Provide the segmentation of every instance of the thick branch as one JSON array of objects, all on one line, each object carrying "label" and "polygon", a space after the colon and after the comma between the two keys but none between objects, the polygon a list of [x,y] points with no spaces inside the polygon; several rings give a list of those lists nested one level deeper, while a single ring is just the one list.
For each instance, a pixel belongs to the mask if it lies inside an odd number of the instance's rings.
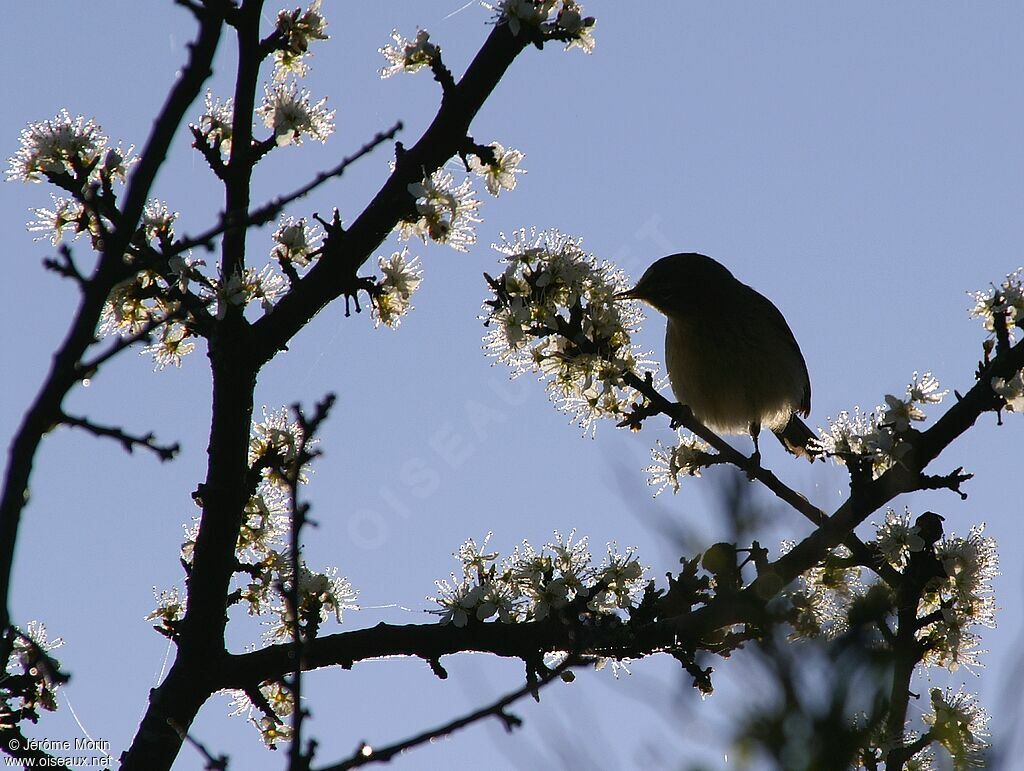
[{"label": "thick branch", "polygon": [[507,24],[498,24],[494,29],[458,84],[446,91],[434,120],[416,144],[399,155],[394,171],[376,195],[347,231],[336,253],[325,253],[317,263],[275,308],[273,313],[262,318],[254,326],[260,361],[267,361],[279,350],[318,312],[329,302],[341,295],[356,271],[391,232],[402,218],[413,214],[415,201],[408,190],[409,185],[432,173],[458,152],[469,130],[470,123],[515,58],[529,42],[525,35],[513,36]]}]

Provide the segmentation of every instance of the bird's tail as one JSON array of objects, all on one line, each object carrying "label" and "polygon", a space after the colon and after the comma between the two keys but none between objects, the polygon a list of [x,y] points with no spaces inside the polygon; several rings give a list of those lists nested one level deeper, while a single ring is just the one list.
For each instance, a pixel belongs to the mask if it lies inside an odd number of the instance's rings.
[{"label": "bird's tail", "polygon": [[821,453],[815,444],[809,441],[817,437],[814,433],[795,413],[784,428],[773,432],[788,452],[796,456],[804,456],[812,463]]}]

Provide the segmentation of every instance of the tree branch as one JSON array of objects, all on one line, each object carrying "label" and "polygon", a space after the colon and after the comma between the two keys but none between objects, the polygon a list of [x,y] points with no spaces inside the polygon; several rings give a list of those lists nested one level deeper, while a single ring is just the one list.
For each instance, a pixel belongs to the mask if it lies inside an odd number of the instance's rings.
[{"label": "tree branch", "polygon": [[471,724],[492,716],[501,720],[508,732],[521,725],[521,719],[505,711],[505,708],[528,695],[532,695],[539,700],[538,689],[558,678],[572,666],[579,666],[582,662],[570,656],[557,667],[544,673],[537,681],[528,681],[523,687],[512,692],[488,706],[398,743],[376,749],[365,743],[346,761],[319,769],[319,771],[345,771],[372,763],[386,763],[398,755],[410,749],[448,735]]},{"label": "tree branch", "polygon": [[120,442],[126,451],[130,454],[138,447],[154,453],[162,461],[172,460],[180,450],[180,445],[176,442],[170,445],[160,445],[155,442],[155,436],[151,431],[143,436],[135,436],[128,434],[121,428],[96,424],[85,418],[72,416],[66,413],[61,413],[60,422],[66,425],[83,429],[96,436],[110,438]]},{"label": "tree branch", "polygon": [[[318,174],[309,182],[291,193],[276,198],[251,211],[244,219],[245,226],[260,226],[274,219],[289,204],[301,198],[331,179],[342,176],[349,166],[374,150],[382,143],[393,139],[403,126],[402,122],[398,122],[385,132],[379,132],[369,141],[352,154],[346,157],[337,166]],[[209,246],[214,238],[222,234],[227,227],[226,217],[222,216],[220,222],[206,231],[194,237],[186,237],[175,243],[171,254],[178,254],[200,246]]]},{"label": "tree branch", "polygon": [[373,199],[356,219],[331,252],[325,252],[314,266],[275,307],[274,312],[258,320],[254,326],[258,360],[267,361],[328,303],[342,294],[357,270],[392,231],[401,219],[415,212],[415,200],[408,191],[409,185],[420,181],[456,154],[464,142],[472,120],[513,61],[529,42],[525,35],[513,36],[507,24],[498,24],[492,31],[460,81],[446,92],[434,120],[414,146],[399,154],[393,172]]},{"label": "tree branch", "polygon": [[22,512],[28,499],[27,491],[35,457],[43,436],[57,420],[64,397],[80,379],[79,363],[84,353],[95,341],[94,334],[107,296],[125,268],[121,259],[138,222],[158,167],[165,159],[168,146],[188,107],[198,94],[202,84],[210,74],[213,57],[220,39],[221,21],[207,9],[202,12],[196,41],[190,46],[190,55],[155,123],[141,160],[131,177],[118,230],[111,239],[94,274],[86,283],[78,309],[65,339],[55,356],[53,365],[31,406],[26,413],[10,446],[0,503],[0,629],[6,628],[10,622],[8,599],[14,550]]}]

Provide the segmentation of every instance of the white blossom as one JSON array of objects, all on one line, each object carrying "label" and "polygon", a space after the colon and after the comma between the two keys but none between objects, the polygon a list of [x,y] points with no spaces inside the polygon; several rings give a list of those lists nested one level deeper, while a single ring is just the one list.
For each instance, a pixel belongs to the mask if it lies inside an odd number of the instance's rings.
[{"label": "white blossom", "polygon": [[279,11],[276,24],[276,30],[282,41],[282,47],[274,51],[275,68],[273,76],[275,80],[281,80],[290,75],[302,77],[308,73],[308,66],[304,60],[309,54],[308,49],[312,41],[329,39],[326,33],[327,22],[321,13],[321,0],[313,0],[305,11],[298,9],[290,12],[285,10]]},{"label": "white blossom", "polygon": [[174,232],[173,225],[179,214],[178,212],[171,212],[166,204],[156,199],[152,199],[144,206],[141,225],[141,230],[147,241],[157,240],[163,245],[173,240]]},{"label": "white blossom", "polygon": [[[592,32],[595,21],[592,17],[584,17],[581,5],[573,0],[509,0],[502,0],[495,4],[482,1],[482,5],[495,13],[495,23],[506,23],[513,35],[517,36],[527,27],[531,27],[541,34],[568,40],[567,49],[577,47],[589,54],[594,50],[594,40]],[[558,10],[554,17],[550,16],[557,6]]]},{"label": "white blossom", "polygon": [[970,312],[971,316],[983,319],[984,328],[993,335],[996,327],[995,320],[998,315],[1003,317],[1011,340],[1014,340],[1014,327],[1024,325],[1024,268],[1019,268],[1007,276],[998,287],[993,286],[992,290],[970,293],[976,303]]},{"label": "white blossom", "polygon": [[[607,262],[600,262],[581,248],[581,242],[553,230],[541,232],[521,230],[493,248],[506,256],[504,273],[492,282],[493,299],[485,301],[486,323],[491,329],[485,338],[487,352],[512,367],[514,376],[531,370],[547,378],[547,388],[554,402],[588,428],[597,417],[622,417],[637,393],[625,384],[625,376],[656,365],[630,341],[643,316],[638,303],[616,301],[612,295],[627,288],[624,275]],[[578,314],[582,337],[570,341],[558,332],[568,324],[571,313]]]},{"label": "white blossom", "polygon": [[303,136],[307,135],[321,142],[325,142],[334,129],[333,119],[336,111],[326,109],[326,97],[315,104],[310,104],[310,95],[307,89],[300,90],[294,80],[287,83],[278,83],[265,87],[265,96],[262,105],[256,109],[256,114],[261,117],[266,126],[273,129],[277,146],[302,143]]},{"label": "white blossom", "polygon": [[491,195],[498,196],[502,189],[513,190],[517,182],[516,175],[526,173],[524,169],[517,168],[524,156],[522,152],[511,148],[507,149],[499,143],[492,143],[490,146],[494,154],[494,163],[486,163],[477,155],[471,156],[469,160],[470,169],[484,179],[486,188]]},{"label": "white blossom", "polygon": [[19,151],[9,159],[8,180],[39,182],[44,176],[66,174],[76,178],[87,173],[86,169],[96,162],[104,155],[109,141],[96,123],[81,116],[73,118],[66,110],[62,110],[55,118],[31,124],[21,131]]},{"label": "white blossom", "polygon": [[419,267],[418,258],[407,259],[408,249],[404,248],[393,253],[389,258],[379,257],[378,262],[382,277],[378,285],[379,293],[374,296],[373,313],[378,325],[382,323],[393,328],[397,328],[403,316],[413,309],[411,302],[412,295],[422,282],[422,272]]},{"label": "white blossom", "polygon": [[282,218],[277,229],[272,235],[275,245],[271,252],[271,256],[280,262],[289,262],[305,268],[309,263],[311,253],[315,251],[314,242],[323,238],[323,232],[318,228],[309,226],[305,218],[295,219],[291,216]]},{"label": "white blossom", "polygon": [[155,363],[154,370],[161,370],[170,365],[181,367],[182,358],[192,352],[195,348],[195,343],[188,340],[189,334],[187,327],[181,324],[172,323],[161,326],[158,340],[142,349],[141,353],[152,355]]},{"label": "white blossom", "polygon": [[412,73],[431,65],[434,60],[440,53],[440,49],[429,41],[429,33],[425,30],[419,29],[414,40],[406,39],[395,30],[390,34],[395,44],[389,44],[377,50],[388,60],[388,65],[379,71],[382,79],[390,77],[395,74],[402,72]]},{"label": "white blossom", "polygon": [[904,514],[899,514],[890,507],[886,512],[885,521],[881,524],[876,526],[875,544],[879,551],[889,564],[898,569],[904,569],[909,561],[911,553],[922,551],[925,547],[925,542],[919,534],[919,527],[911,523],[911,515],[908,509]]},{"label": "white blossom", "polygon": [[954,767],[958,771],[969,768],[986,766],[985,754],[988,744],[985,740],[989,717],[974,695],[963,691],[954,692],[950,687],[943,690],[934,687],[930,692],[931,712],[925,714],[924,721],[931,727],[929,732],[952,756]]},{"label": "white blossom", "polygon": [[28,223],[28,231],[42,233],[33,240],[49,239],[52,245],[57,245],[62,241],[65,230],[74,227],[76,237],[82,227],[81,222],[84,210],[82,204],[74,199],[52,195],[54,209],[36,208],[31,210],[38,218]]},{"label": "white blossom", "polygon": [[1024,412],[1024,370],[1015,373],[1011,379],[992,377],[991,384],[993,391],[1005,401],[1007,409],[1018,414]]},{"label": "white blossom", "polygon": [[198,125],[193,125],[194,129],[198,130],[208,143],[217,148],[224,157],[230,155],[233,135],[233,98],[228,98],[223,101],[219,98],[215,99],[211,92],[207,91],[205,98],[205,110],[201,117]]},{"label": "white blossom", "polygon": [[578,599],[586,599],[589,612],[605,615],[633,607],[639,600],[645,584],[645,570],[631,549],[621,555],[611,543],[603,565],[594,566],[586,537],[576,540],[574,531],[565,537],[556,532],[554,541],[538,550],[525,541],[499,564],[500,553],[488,548],[490,533],[479,546],[473,539],[467,540],[455,554],[462,566],[461,575],[451,574],[451,580],[437,581],[438,596],[429,598],[441,607],[434,612],[443,622],[462,627],[474,620],[481,622],[496,617],[506,623],[541,620],[561,610]]},{"label": "white blossom", "polygon": [[674,493],[680,489],[680,475],[700,477],[702,468],[710,456],[710,446],[694,437],[685,437],[680,435],[677,445],[667,448],[658,440],[655,447],[651,450],[653,464],[643,470],[650,475],[648,482],[650,486],[658,485],[658,489],[654,494],[655,498],[671,485]]},{"label": "white blossom", "polygon": [[405,239],[417,236],[425,242],[429,239],[449,246],[457,251],[465,252],[476,241],[475,224],[481,221],[476,214],[480,204],[475,198],[471,182],[468,178],[456,186],[452,175],[441,168],[420,182],[408,185],[409,192],[416,200],[417,218],[402,221],[399,226],[399,237]]}]

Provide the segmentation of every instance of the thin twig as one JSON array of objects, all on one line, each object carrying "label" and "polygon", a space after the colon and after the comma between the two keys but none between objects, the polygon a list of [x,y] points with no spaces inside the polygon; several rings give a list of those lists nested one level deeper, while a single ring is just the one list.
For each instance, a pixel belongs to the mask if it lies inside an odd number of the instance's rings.
[{"label": "thin twig", "polygon": [[[231,223],[232,226],[260,226],[275,218],[285,206],[303,197],[329,180],[342,176],[348,167],[383,143],[392,139],[404,127],[400,120],[386,132],[379,132],[368,142],[333,168],[317,174],[312,180],[291,193],[281,196],[250,211],[240,223]],[[225,232],[229,225],[226,218],[223,214],[219,223],[197,236],[183,238],[175,244],[169,255],[180,254],[193,248],[207,245],[215,238]]]},{"label": "thin twig", "polygon": [[476,722],[492,716],[500,719],[507,731],[512,731],[522,723],[521,719],[504,711],[507,706],[531,694],[536,698],[539,689],[558,678],[571,667],[580,665],[584,662],[574,656],[570,656],[557,667],[546,672],[536,680],[528,678],[528,682],[522,687],[508,694],[490,705],[403,741],[377,749],[363,743],[350,758],[340,763],[319,769],[318,771],[345,771],[371,763],[388,762],[397,755],[407,750],[445,736]]},{"label": "thin twig", "polygon": [[66,413],[61,413],[60,422],[66,425],[83,429],[96,436],[110,438],[119,442],[129,454],[137,447],[144,449],[154,453],[162,461],[172,460],[180,450],[180,445],[176,442],[170,445],[161,445],[154,442],[155,436],[152,431],[142,436],[132,436],[119,427],[99,425],[85,418],[72,416]]},{"label": "thin twig", "polygon": [[171,720],[169,724],[176,731],[183,742],[187,742],[201,754],[206,762],[205,771],[226,771],[228,767],[229,758],[225,755],[214,756],[203,743],[191,736],[185,729],[178,725],[175,721]]}]

